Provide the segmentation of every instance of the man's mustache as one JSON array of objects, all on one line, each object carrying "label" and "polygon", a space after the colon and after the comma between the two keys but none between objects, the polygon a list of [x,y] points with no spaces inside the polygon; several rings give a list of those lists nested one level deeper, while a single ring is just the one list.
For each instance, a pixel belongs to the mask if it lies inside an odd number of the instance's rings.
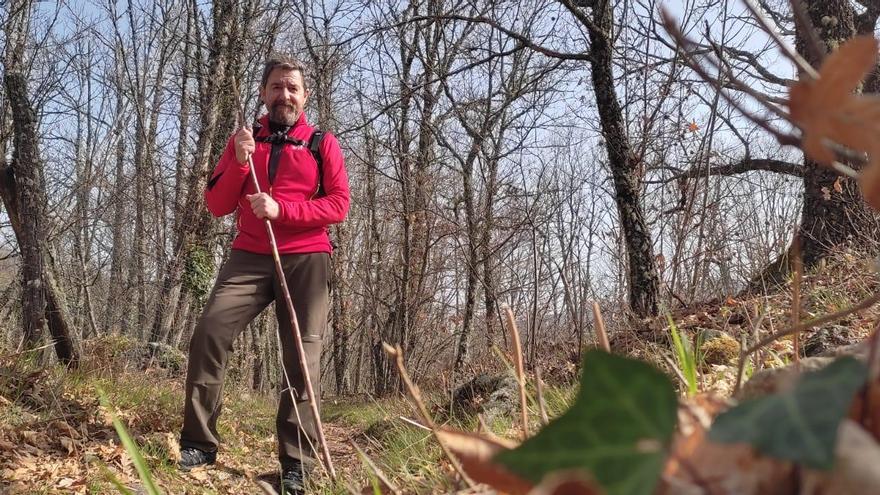
[{"label": "man's mustache", "polygon": [[272,105],[272,110],[276,110],[280,108],[287,108],[293,110],[296,108],[292,105],[288,104],[279,102]]}]

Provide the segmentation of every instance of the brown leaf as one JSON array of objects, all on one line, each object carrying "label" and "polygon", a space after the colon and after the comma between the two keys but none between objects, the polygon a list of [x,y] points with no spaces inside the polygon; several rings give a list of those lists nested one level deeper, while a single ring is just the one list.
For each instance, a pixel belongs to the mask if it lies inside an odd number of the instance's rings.
[{"label": "brown leaf", "polygon": [[208,475],[207,471],[203,468],[198,468],[192,470],[188,473],[191,477],[199,481],[205,481],[208,479]]},{"label": "brown leaf", "polygon": [[474,481],[487,484],[500,491],[512,494],[527,494],[532,487],[532,483],[517,476],[498,464],[494,463],[492,459],[497,453],[515,447],[515,443],[505,440],[493,439],[474,433],[444,428],[439,428],[437,434],[439,439],[461,462],[463,469]]},{"label": "brown leaf", "polygon": [[866,151],[872,146],[877,134],[873,130],[878,124],[869,116],[880,112],[880,107],[876,109],[872,98],[852,95],[865,76],[876,64],[878,44],[872,35],[853,37],[827,57],[819,70],[819,78],[815,80],[803,80],[793,85],[789,93],[789,108],[792,118],[803,131],[803,149],[812,158],[821,163],[830,164],[836,157],[822,140],[827,139],[857,150]]},{"label": "brown leaf", "polygon": [[68,437],[60,437],[59,439],[61,446],[67,450],[68,454],[73,454],[76,449],[76,442],[72,439]]},{"label": "brown leaf", "polygon": [[852,93],[876,63],[878,50],[877,40],[871,35],[860,35],[848,40],[825,58],[819,71],[820,77],[816,82],[815,88],[823,93],[827,102],[840,102],[844,100],[847,94]]},{"label": "brown leaf", "polygon": [[718,444],[709,441],[706,435],[712,420],[726,405],[725,401],[708,395],[698,397],[682,404],[679,410],[679,431],[673,442],[672,454],[664,470],[663,480],[656,494],[670,494],[690,493],[690,487],[702,487],[710,480],[715,493],[735,493],[741,495],[756,495],[768,493],[789,493],[776,488],[790,486],[793,469],[792,464],[760,456],[746,444]]},{"label": "brown leaf", "polygon": [[842,183],[842,177],[838,177],[835,181],[833,185],[833,187],[834,191],[840,194],[844,193],[843,192]]},{"label": "brown leaf", "polygon": [[576,470],[567,470],[549,474],[543,479],[539,485],[529,492],[529,495],[601,495],[605,493],[597,483],[583,472]]},{"label": "brown leaf", "polygon": [[68,488],[72,486],[76,483],[76,480],[72,478],[67,477],[63,477],[65,478],[62,478],[57,482],[55,486],[59,488]]}]

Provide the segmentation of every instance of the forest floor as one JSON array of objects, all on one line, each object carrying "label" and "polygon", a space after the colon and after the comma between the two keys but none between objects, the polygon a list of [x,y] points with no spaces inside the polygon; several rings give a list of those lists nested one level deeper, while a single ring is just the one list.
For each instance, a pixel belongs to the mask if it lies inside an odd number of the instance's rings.
[{"label": "forest floor", "polygon": [[[275,398],[254,394],[237,387],[227,388],[219,429],[224,442],[215,467],[183,473],[176,469],[177,442],[183,399],[182,378],[156,368],[132,369],[113,361],[120,341],[108,338],[93,345],[81,368],[72,372],[59,367],[40,368],[19,355],[0,352],[0,492],[16,494],[81,493],[146,493],[131,457],[122,445],[111,420],[114,415],[120,419],[137,442],[160,492],[168,494],[264,494],[257,481],[277,478],[274,432]],[[408,424],[403,418],[414,418],[413,410],[403,399],[340,399],[324,398],[322,414],[339,481],[332,482],[320,473],[312,479],[310,493],[370,493],[371,474],[351,444],[358,444],[393,482],[409,493],[437,493],[454,491],[449,476],[451,469],[428,432]],[[760,326],[767,333],[784,328],[791,320],[791,290],[787,285],[769,294],[724,299],[673,312],[672,317],[680,331],[690,338],[706,332],[720,332],[734,341],[754,339],[753,327]],[[803,278],[802,319],[839,311],[876,292],[879,277],[866,259],[843,253]],[[831,325],[807,332],[803,337],[811,352],[862,340],[876,323],[880,310],[872,308]],[[735,375],[735,352],[718,344],[706,348],[708,362],[701,368],[700,389],[722,396],[729,395]],[[612,336],[613,350],[647,359],[676,377],[669,363],[675,359],[665,336],[652,343],[624,331]],[[551,417],[564,411],[575,397],[575,383],[549,384],[544,393]],[[793,358],[791,338],[778,341],[765,353],[761,367],[786,366]],[[517,437],[516,419],[498,417],[488,426],[497,436]],[[452,421],[461,429],[477,428],[475,417]],[[668,335],[664,316],[647,324]],[[105,391],[110,409],[100,405],[98,389]],[[529,412],[537,420],[538,410]]]}]

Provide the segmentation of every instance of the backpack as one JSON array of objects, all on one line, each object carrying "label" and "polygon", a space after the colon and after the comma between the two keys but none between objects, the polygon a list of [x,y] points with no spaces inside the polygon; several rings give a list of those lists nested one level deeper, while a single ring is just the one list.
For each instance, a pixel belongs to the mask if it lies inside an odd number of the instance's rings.
[{"label": "backpack", "polygon": [[256,121],[253,126],[254,142],[267,142],[273,144],[270,154],[268,176],[269,174],[269,183],[272,184],[276,175],[280,156],[281,146],[274,146],[277,145],[290,144],[296,146],[307,146],[316,162],[318,175],[318,183],[312,198],[324,196],[323,179],[323,158],[320,152],[320,146],[325,134],[322,130],[316,129],[311,136],[308,142],[289,137],[285,132],[279,132],[265,136],[256,136],[263,125]]},{"label": "backpack", "polygon": [[[286,133],[278,133],[257,137],[256,135],[263,126],[258,122],[253,123],[253,133],[255,142],[267,142],[273,145],[270,153],[269,166],[269,183],[272,184],[276,175],[280,156],[281,146],[273,146],[277,144],[290,144],[296,146],[307,146],[316,162],[318,175],[318,183],[315,190],[310,199],[321,197],[325,195],[323,184],[323,158],[320,152],[320,146],[326,133],[318,129],[313,132],[308,142],[289,137]],[[206,185],[209,190],[219,178],[222,173],[217,176],[212,178]]]}]

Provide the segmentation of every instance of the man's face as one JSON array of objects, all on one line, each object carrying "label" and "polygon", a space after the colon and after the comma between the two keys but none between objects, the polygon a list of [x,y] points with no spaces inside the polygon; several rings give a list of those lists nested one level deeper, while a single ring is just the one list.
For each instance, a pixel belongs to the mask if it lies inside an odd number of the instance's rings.
[{"label": "man's face", "polygon": [[265,86],[260,89],[260,98],[269,111],[269,120],[286,125],[291,126],[295,124],[303,110],[309,94],[305,87],[301,71],[279,68],[274,68],[270,74]]}]

